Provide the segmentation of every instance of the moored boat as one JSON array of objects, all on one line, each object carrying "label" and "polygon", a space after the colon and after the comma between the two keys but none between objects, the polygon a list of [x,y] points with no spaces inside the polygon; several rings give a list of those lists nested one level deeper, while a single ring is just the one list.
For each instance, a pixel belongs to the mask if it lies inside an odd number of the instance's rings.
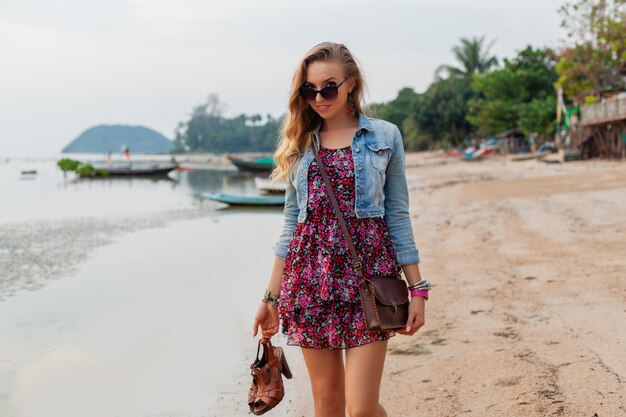
[{"label": "moored boat", "polygon": [[256,206],[267,206],[284,205],[285,201],[285,196],[256,196],[232,194],[220,192],[221,193],[212,193],[204,192],[200,194],[203,198],[228,204],[233,205]]},{"label": "moored boat", "polygon": [[106,162],[92,162],[91,165],[98,171],[106,171],[107,175],[112,176],[153,176],[166,175],[171,171],[177,168],[179,165],[170,162],[164,163],[145,161],[135,161],[131,162],[114,162],[110,164]]},{"label": "moored boat", "polygon": [[271,172],[274,167],[274,161],[273,157],[265,157],[253,159],[249,160],[232,154],[228,154],[227,157],[238,169],[244,171],[267,172]]},{"label": "moored boat", "polygon": [[284,181],[273,181],[268,178],[260,177],[255,177],[255,185],[258,190],[266,192],[275,193],[283,193],[286,191],[287,185]]}]

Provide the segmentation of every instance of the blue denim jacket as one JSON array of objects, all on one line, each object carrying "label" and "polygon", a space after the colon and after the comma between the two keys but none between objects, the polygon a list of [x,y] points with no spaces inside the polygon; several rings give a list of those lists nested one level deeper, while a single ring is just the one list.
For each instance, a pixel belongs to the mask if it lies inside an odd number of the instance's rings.
[{"label": "blue denim jacket", "polygon": [[[354,162],[356,195],[354,208],[356,216],[360,218],[384,216],[399,265],[419,263],[419,254],[415,245],[409,211],[408,190],[406,177],[404,148],[400,131],[394,124],[360,114],[358,127],[353,138],[351,147]],[[286,190],[285,199],[283,228],[274,249],[276,257],[284,260],[297,222],[304,222],[307,215],[308,181],[308,168],[314,157],[312,148],[308,147],[296,163]],[[320,123],[313,132],[315,146],[319,151],[319,135]]]}]

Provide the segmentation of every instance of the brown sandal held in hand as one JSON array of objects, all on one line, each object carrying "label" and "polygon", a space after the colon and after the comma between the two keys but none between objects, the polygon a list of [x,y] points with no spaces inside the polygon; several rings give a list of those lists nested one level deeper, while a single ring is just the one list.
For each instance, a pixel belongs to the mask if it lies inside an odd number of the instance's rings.
[{"label": "brown sandal held in hand", "polygon": [[[284,398],[284,388],[281,373],[288,379],[292,379],[292,375],[281,347],[273,347],[269,338],[261,338],[259,341],[255,360],[250,367],[253,380],[248,393],[248,403],[251,412],[255,415],[261,415],[275,407]],[[264,348],[262,357],[259,360],[259,353],[262,343]]]}]

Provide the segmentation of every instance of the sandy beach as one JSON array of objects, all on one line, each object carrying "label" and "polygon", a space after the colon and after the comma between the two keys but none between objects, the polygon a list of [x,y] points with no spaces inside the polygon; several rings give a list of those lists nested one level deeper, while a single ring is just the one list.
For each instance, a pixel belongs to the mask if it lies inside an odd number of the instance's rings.
[{"label": "sandy beach", "polygon": [[[381,399],[391,417],[402,416],[626,416],[626,255],[626,165],[616,162],[594,161],[547,164],[536,161],[511,162],[502,156],[478,162],[464,162],[433,153],[406,154],[411,210],[423,276],[434,283],[424,328],[413,337],[397,335],[390,340]],[[273,247],[282,226],[282,212],[218,212],[208,207],[122,221],[106,218],[1,225],[0,265],[4,272],[0,293],[0,365],[0,413],[10,417],[63,416],[129,416],[173,415],[224,417],[249,415],[245,399],[250,380],[248,367],[257,348],[250,332],[252,318],[273,263]],[[295,377],[285,381],[287,396],[272,415],[292,417],[314,416],[308,378],[299,348],[286,346],[286,354]],[[274,343],[284,347],[284,337],[278,334]]]},{"label": "sandy beach", "polygon": [[626,416],[626,254],[626,166],[617,162],[591,161],[552,165],[535,161],[511,162],[502,157],[478,162],[449,161],[436,155],[410,154],[407,159],[411,207],[416,240],[421,253],[421,272],[436,285],[428,302],[426,326],[412,338],[399,335],[390,340],[382,397],[390,416]]}]

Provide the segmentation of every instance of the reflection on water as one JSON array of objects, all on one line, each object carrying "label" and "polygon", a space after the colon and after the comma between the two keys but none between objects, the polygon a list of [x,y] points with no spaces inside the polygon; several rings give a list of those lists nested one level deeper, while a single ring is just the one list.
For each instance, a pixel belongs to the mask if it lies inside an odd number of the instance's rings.
[{"label": "reflection on water", "polygon": [[[186,209],[208,204],[220,208],[221,204],[204,200],[199,196],[203,192],[230,192],[248,195],[259,195],[254,183],[254,177],[267,175],[255,173],[240,172],[233,168],[196,170],[192,171],[172,171],[167,176],[155,177],[118,177],[91,179],[78,179],[71,173],[66,175],[58,169],[54,160],[40,160],[13,159],[0,165],[0,191],[3,195],[0,205],[0,223],[22,221],[101,216],[124,216],[172,210]],[[37,170],[36,174],[21,174],[26,170]]]},{"label": "reflection on water", "polygon": [[[0,302],[0,417],[100,417],[213,416],[226,417],[247,414],[245,401],[251,360],[257,346],[250,333],[253,314],[271,271],[274,244],[282,224],[282,207],[236,208],[199,198],[202,192],[233,192],[257,196],[253,173],[243,173],[233,169],[172,172],[168,178],[107,178],[90,180],[64,176],[52,160],[11,160],[0,164],[0,189],[5,197],[0,200],[0,231],[22,231],[34,219],[57,224],[56,220],[83,217],[105,219],[119,215],[126,217],[154,212],[205,207],[215,215],[184,220],[173,220],[164,227],[147,228],[123,235],[112,244],[95,247],[77,269],[32,291],[21,291]],[[54,255],[51,244],[26,247],[27,256],[57,265],[67,263],[68,259]],[[0,261],[10,261],[10,249],[0,243]],[[30,280],[27,269],[15,279]],[[37,170],[36,174],[22,175],[23,170]],[[94,233],[93,227],[86,227],[82,234]]]},{"label": "reflection on water", "polygon": [[278,213],[250,214],[180,221],[164,228],[147,229],[126,236],[115,244],[102,247],[74,274],[49,284],[38,291],[21,293],[0,303],[0,417],[109,417],[204,416],[227,417],[247,414],[245,399],[250,380],[248,367],[257,346],[250,333],[253,314],[271,270],[273,256],[271,248],[282,220]]}]

